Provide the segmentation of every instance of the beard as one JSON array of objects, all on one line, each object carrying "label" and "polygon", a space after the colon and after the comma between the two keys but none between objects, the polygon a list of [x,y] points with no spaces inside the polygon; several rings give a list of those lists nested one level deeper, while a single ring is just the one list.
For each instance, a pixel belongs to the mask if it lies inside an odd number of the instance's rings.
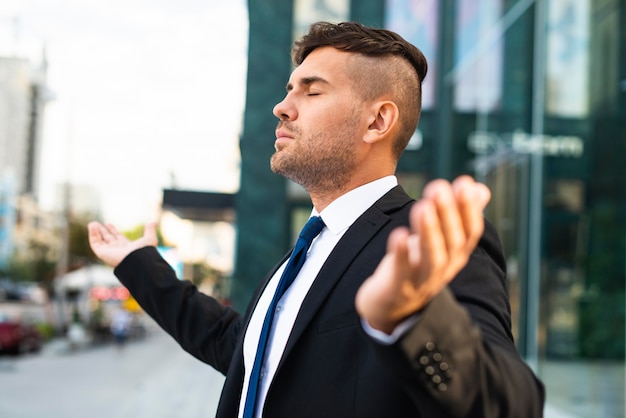
[{"label": "beard", "polygon": [[272,171],[285,177],[299,184],[309,192],[326,192],[343,189],[348,182],[357,164],[353,141],[352,130],[344,128],[335,135],[331,133],[324,132],[311,136],[302,136],[300,130],[288,124],[287,128],[294,133],[295,139],[286,146],[278,150],[272,155],[270,163]]}]

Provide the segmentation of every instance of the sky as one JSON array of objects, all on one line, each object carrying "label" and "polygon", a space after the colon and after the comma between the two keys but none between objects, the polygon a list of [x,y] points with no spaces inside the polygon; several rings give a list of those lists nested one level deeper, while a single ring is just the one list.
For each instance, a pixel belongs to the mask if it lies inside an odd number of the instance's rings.
[{"label": "sky", "polygon": [[175,2],[159,0],[3,0],[0,4],[0,56],[16,56],[30,59],[34,66],[40,65],[44,49],[47,55],[49,96],[44,119],[40,184],[40,204],[46,209],[53,209],[59,202],[59,185],[67,181],[76,185],[75,205],[83,206],[86,200],[99,207],[103,219],[125,229],[156,219],[163,188],[175,187],[182,189],[235,193],[239,184],[239,160],[238,141],[241,133],[245,94],[248,26],[246,0],[179,0]]}]

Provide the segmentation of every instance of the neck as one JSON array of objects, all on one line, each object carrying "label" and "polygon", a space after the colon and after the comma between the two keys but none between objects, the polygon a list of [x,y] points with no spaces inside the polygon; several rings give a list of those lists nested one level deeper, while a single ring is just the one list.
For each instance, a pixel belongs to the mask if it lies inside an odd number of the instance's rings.
[{"label": "neck", "polygon": [[359,187],[389,175],[393,175],[393,173],[389,173],[376,176],[372,176],[360,179],[353,179],[349,184],[345,184],[344,187],[329,188],[319,187],[307,189],[314,207],[319,214],[322,211],[335,200],[349,192]]}]

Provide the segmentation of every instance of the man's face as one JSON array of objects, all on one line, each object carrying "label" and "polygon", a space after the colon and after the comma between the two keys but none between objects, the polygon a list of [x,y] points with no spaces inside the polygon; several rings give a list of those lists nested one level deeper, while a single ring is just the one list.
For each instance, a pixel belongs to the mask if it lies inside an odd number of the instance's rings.
[{"label": "man's face", "polygon": [[300,184],[309,191],[328,191],[344,187],[359,162],[358,146],[366,127],[362,113],[362,101],[355,92],[347,71],[350,53],[339,51],[331,47],[323,47],[315,50],[292,72],[287,88],[287,93],[284,99],[274,107],[273,113],[280,119],[276,132],[275,153],[270,160],[272,170]]}]

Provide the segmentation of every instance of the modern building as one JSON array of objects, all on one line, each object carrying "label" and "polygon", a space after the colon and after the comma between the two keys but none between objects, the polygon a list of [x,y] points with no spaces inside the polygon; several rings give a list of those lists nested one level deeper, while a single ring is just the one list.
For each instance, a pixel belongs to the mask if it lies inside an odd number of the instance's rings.
[{"label": "modern building", "polygon": [[506,252],[516,340],[521,354],[546,382],[550,405],[575,416],[624,416],[624,384],[626,236],[626,61],[626,1],[622,0],[341,0],[325,1],[303,0],[249,1],[249,64],[244,129],[241,141],[241,186],[236,202],[238,237],[232,297],[236,306],[243,307],[260,279],[293,243],[293,236],[308,216],[311,206],[305,192],[269,170],[276,120],[270,110],[282,99],[292,66],[289,53],[293,39],[316,20],[352,20],[397,31],[421,49],[429,61],[429,71],[424,88],[423,114],[412,144],[400,161],[398,176],[402,185],[417,198],[424,183],[438,177],[450,179],[466,172],[489,184],[494,194],[486,214],[499,230]]},{"label": "modern building", "polygon": [[17,195],[15,191],[14,181],[13,176],[6,174],[0,177],[0,271],[6,269],[14,249],[13,240],[14,228],[16,217],[16,205]]},{"label": "modern building", "polygon": [[28,59],[13,57],[0,57],[0,124],[3,128],[0,132],[0,173],[12,172],[15,179],[15,186],[18,194],[28,193],[36,195],[38,191],[37,183],[41,146],[41,131],[43,120],[43,110],[46,102],[50,96],[46,83],[47,64],[45,58],[39,67],[35,68]]},{"label": "modern building", "polygon": [[38,173],[40,166],[41,136],[44,106],[50,95],[46,83],[47,65],[45,55],[40,66],[34,67],[29,60],[16,57],[0,57],[0,268],[5,268],[13,253],[14,229],[18,216],[18,196],[27,195],[36,201],[38,193]]},{"label": "modern building", "polygon": [[[51,212],[43,211],[35,200],[29,194],[22,194],[17,199],[17,203],[15,207],[16,216],[13,234],[13,255],[18,257],[19,261],[27,263],[36,263],[42,261],[53,263],[60,258],[61,245],[59,237],[59,233],[60,223],[57,214]],[[43,280],[41,276],[32,279]]]}]

